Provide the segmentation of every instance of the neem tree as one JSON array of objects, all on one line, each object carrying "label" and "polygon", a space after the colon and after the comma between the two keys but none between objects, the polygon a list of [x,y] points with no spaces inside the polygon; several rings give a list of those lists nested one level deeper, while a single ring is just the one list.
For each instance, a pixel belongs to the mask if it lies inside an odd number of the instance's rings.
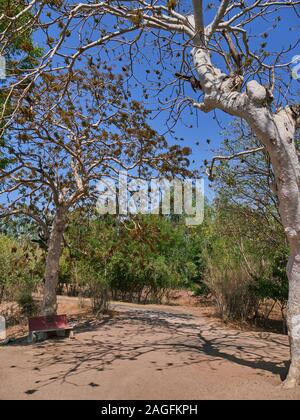
[{"label": "neem tree", "polygon": [[[273,53],[271,38],[280,30],[281,18],[299,17],[300,1],[256,0],[220,0],[216,1],[194,0],[136,0],[131,1],[107,0],[92,2],[57,1],[45,2],[31,0],[25,3],[24,11],[31,12],[33,25],[44,35],[47,48],[39,66],[27,74],[27,84],[19,103],[41,72],[51,68],[71,72],[86,53],[95,48],[115,63],[124,57],[130,66],[129,78],[137,77],[136,64],[139,56],[155,63],[159,80],[163,70],[172,70],[173,80],[158,82],[159,93],[168,92],[172,97],[163,105],[160,97],[160,107],[175,110],[177,117],[187,105],[204,112],[219,110],[245,121],[269,156],[275,181],[274,188],[279,199],[280,216],[289,242],[291,254],[287,268],[289,288],[288,323],[291,346],[291,366],[285,385],[289,387],[295,386],[300,376],[300,165],[295,143],[296,132],[300,125],[300,107],[293,100],[293,86],[288,72],[292,64],[293,50],[298,44],[297,31],[290,31],[286,48],[278,52],[278,38],[274,38]],[[21,31],[23,26],[18,24],[20,13],[5,17],[10,22],[2,36],[3,45],[8,45],[10,30]],[[190,82],[195,92],[188,96],[184,93],[183,86],[186,80]],[[14,80],[11,87],[11,94],[15,93],[22,80]],[[177,87],[171,90],[171,83],[176,83]],[[182,116],[187,122],[187,114],[183,112]],[[8,122],[14,119],[13,111]],[[118,44],[122,50],[117,54]],[[74,33],[80,36],[75,40]],[[147,88],[145,96],[150,94]]]},{"label": "neem tree", "polygon": [[1,206],[0,217],[19,216],[30,218],[38,224],[46,250],[45,283],[42,313],[46,315],[55,313],[57,308],[56,294],[59,272],[59,262],[63,245],[63,237],[70,212],[79,206],[89,204],[95,207],[98,196],[97,182],[107,178],[118,179],[118,170],[128,171],[129,176],[147,178],[153,174],[161,173],[171,177],[176,174],[187,175],[189,148],[169,147],[164,137],[157,134],[147,123],[149,112],[138,102],[129,98],[130,92],[123,89],[123,75],[115,75],[110,71],[101,72],[91,62],[88,70],[77,72],[72,78],[68,90],[57,106],[52,106],[58,102],[65,79],[46,74],[42,76],[42,81],[26,96],[26,104],[18,108],[14,122],[6,131],[7,142],[3,149],[3,153],[8,163],[4,169],[0,169],[0,178],[3,182],[1,193],[7,198],[6,205]]}]

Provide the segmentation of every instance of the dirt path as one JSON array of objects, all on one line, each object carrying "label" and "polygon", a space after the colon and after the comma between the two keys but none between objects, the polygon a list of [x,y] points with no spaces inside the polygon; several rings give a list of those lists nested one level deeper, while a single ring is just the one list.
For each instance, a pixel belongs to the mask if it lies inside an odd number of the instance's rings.
[{"label": "dirt path", "polygon": [[145,307],[135,305],[113,304],[118,313],[115,317],[96,321],[92,318],[79,321],[75,340],[54,340],[32,345],[28,345],[21,342],[0,348],[0,399],[259,399],[300,399],[300,389],[286,392],[280,388],[281,379],[286,373],[286,362],[289,354],[287,338],[279,335],[237,331],[226,329],[220,324],[203,316],[164,306]]}]

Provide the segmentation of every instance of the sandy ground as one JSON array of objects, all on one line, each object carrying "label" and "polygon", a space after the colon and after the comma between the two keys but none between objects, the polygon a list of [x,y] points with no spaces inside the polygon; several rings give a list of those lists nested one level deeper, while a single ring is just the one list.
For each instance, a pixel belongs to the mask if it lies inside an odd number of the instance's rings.
[{"label": "sandy ground", "polygon": [[[17,340],[14,344],[0,347],[0,399],[162,399],[300,399],[300,389],[285,391],[280,386],[281,380],[286,374],[289,353],[287,337],[275,334],[239,331],[225,328],[222,324],[193,308],[179,308],[164,306],[148,306],[113,303],[115,314],[99,320],[83,314],[72,317],[76,322],[76,334],[74,340],[50,340],[29,346],[23,339]],[[77,300],[64,298],[60,303],[60,312],[68,308],[72,314],[78,313]]]}]

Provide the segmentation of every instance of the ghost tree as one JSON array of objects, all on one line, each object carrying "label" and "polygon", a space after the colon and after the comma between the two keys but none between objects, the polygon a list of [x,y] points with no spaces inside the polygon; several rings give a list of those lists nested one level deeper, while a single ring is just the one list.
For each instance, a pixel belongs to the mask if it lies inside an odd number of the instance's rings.
[{"label": "ghost tree", "polygon": [[[281,24],[281,19],[290,19],[293,13],[299,19],[299,0],[222,0],[214,2],[202,0],[134,0],[130,2],[119,0],[106,0],[94,2],[55,1],[47,2],[33,0],[24,3],[24,13],[30,11],[32,18],[32,25],[44,35],[46,49],[40,65],[26,75],[26,88],[17,101],[16,106],[7,119],[7,125],[14,119],[15,112],[30,87],[42,72],[57,69],[71,73],[87,52],[95,49],[116,63],[119,57],[127,59],[130,69],[129,79],[135,80],[136,59],[140,56],[151,62],[156,57],[156,71],[170,70],[176,71],[176,79],[159,81],[158,90],[161,94],[165,89],[174,96],[164,104],[159,100],[160,108],[174,110],[178,116],[185,107],[190,106],[201,112],[222,111],[232,116],[243,119],[251,129],[269,157],[274,177],[274,189],[278,198],[281,221],[288,239],[291,253],[287,269],[289,284],[288,324],[291,347],[291,366],[285,385],[291,387],[296,385],[300,376],[300,176],[300,166],[294,139],[300,124],[300,107],[295,103],[292,94],[292,84],[287,71],[291,70],[293,49],[299,45],[299,40],[295,38],[297,31],[289,31],[290,40],[287,47],[275,52],[269,51],[268,42]],[[4,47],[8,48],[10,31],[24,31],[24,24],[18,24],[21,12],[8,16],[4,14],[0,18],[10,21],[0,38]],[[14,95],[23,80],[12,80],[10,94]],[[186,81],[190,83],[194,92],[185,90]],[[121,47],[121,54],[117,55],[117,45]],[[72,42],[66,42],[73,32]],[[178,83],[177,88],[172,89],[172,83]],[[74,33],[79,35],[76,44]],[[256,152],[258,148],[244,153]]]},{"label": "ghost tree", "polygon": [[74,75],[63,100],[51,111],[52,104],[57,102],[65,79],[46,74],[42,76],[42,81],[27,95],[26,102],[18,110],[14,123],[7,131],[7,143],[2,149],[8,164],[5,169],[0,169],[0,173],[3,183],[1,192],[6,198],[6,204],[1,207],[1,217],[18,216],[31,218],[38,224],[46,251],[46,260],[44,278],[45,282],[42,313],[48,315],[56,312],[56,291],[59,273],[59,263],[63,245],[63,237],[70,212],[82,205],[96,205],[97,194],[97,182],[108,177],[116,179],[120,170],[127,171],[136,177],[149,177],[151,173],[178,174],[187,174],[189,148],[168,147],[165,138],[157,134],[147,123],[149,112],[138,102],[129,98],[130,92],[125,90],[122,83],[123,77],[114,75],[111,71],[100,72],[92,63],[89,70],[79,71]]}]

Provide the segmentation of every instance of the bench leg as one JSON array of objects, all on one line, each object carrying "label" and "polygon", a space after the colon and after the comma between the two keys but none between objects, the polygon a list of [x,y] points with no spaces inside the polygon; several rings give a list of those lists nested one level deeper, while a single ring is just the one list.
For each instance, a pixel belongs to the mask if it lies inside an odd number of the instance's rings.
[{"label": "bench leg", "polygon": [[38,332],[37,335],[37,341],[43,341],[47,339],[48,337],[48,333],[46,332]]},{"label": "bench leg", "polygon": [[[27,339],[28,344],[29,343],[33,343],[39,341],[43,341],[47,339],[48,338],[48,334],[47,331],[41,331],[37,332],[29,332]],[[72,339],[73,337],[74,339],[74,332],[71,330],[57,330],[56,332],[56,336],[62,338],[68,337]]]},{"label": "bench leg", "polygon": [[27,337],[27,342],[30,344],[36,342],[36,340],[37,338],[35,333],[33,332],[29,332],[28,339]]}]

